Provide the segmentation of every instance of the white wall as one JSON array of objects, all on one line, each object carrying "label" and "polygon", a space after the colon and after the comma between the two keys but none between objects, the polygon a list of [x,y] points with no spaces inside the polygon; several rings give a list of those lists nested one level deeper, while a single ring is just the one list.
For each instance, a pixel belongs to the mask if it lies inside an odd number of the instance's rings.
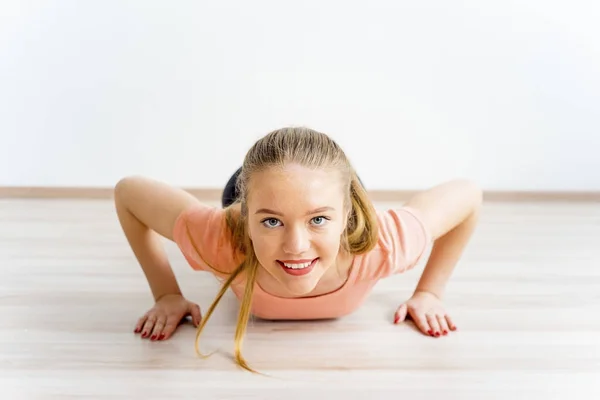
[{"label": "white wall", "polygon": [[416,189],[456,176],[475,178],[488,190],[600,190],[600,22],[600,6],[594,1],[360,1],[115,1],[27,1],[5,0],[0,3],[0,185],[111,186],[122,176],[139,172],[183,186],[221,187],[240,162],[246,149],[258,136],[283,125],[306,125],[329,133],[344,146],[370,189]]}]

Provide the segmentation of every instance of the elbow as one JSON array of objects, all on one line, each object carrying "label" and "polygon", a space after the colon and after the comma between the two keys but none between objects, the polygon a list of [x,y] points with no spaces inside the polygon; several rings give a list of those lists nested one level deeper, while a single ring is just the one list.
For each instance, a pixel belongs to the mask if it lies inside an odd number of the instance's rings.
[{"label": "elbow", "polygon": [[472,180],[466,179],[460,179],[462,180],[457,180],[453,183],[457,188],[458,193],[460,193],[463,200],[472,210],[476,211],[480,209],[483,203],[484,197],[483,189],[481,187],[478,183]]},{"label": "elbow", "polygon": [[114,185],[113,192],[113,196],[116,200],[120,200],[124,198],[130,194],[132,189],[144,178],[138,175],[129,175],[124,177],[123,177]]},{"label": "elbow", "polygon": [[476,208],[479,209],[483,204],[484,196],[484,192],[482,188],[478,185],[475,185],[474,190],[474,199]]},{"label": "elbow", "polygon": [[472,181],[467,181],[467,185],[470,198],[473,203],[473,209],[479,210],[483,203],[484,195],[483,190],[476,182]]},{"label": "elbow", "polygon": [[122,197],[127,190],[127,189],[131,184],[131,180],[132,182],[133,178],[129,176],[127,176],[122,178],[114,185],[113,192],[114,197],[117,198]]}]

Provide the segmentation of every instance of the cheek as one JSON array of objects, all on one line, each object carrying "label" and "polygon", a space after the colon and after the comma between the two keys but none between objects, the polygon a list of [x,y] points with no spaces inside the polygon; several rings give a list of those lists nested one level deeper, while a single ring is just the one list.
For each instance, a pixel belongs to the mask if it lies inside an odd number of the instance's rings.
[{"label": "cheek", "polygon": [[337,226],[336,229],[332,229],[322,233],[315,235],[314,246],[321,251],[329,255],[336,253],[341,245],[341,234]]},{"label": "cheek", "polygon": [[279,242],[278,238],[272,235],[255,235],[255,236],[252,242],[254,251],[259,261],[264,261],[268,258],[269,259],[275,257],[279,247]]},{"label": "cheek", "polygon": [[340,236],[336,233],[329,235],[323,242],[327,249],[327,252],[331,254],[336,253],[337,253],[341,244],[340,241]]}]

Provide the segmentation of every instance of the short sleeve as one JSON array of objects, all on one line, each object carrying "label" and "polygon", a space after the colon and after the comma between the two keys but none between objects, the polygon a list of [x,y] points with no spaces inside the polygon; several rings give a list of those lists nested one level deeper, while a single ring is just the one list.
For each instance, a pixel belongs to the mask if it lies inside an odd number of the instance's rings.
[{"label": "short sleeve", "polygon": [[222,276],[229,273],[236,268],[241,260],[235,253],[232,247],[232,236],[226,224],[225,210],[205,205],[198,205],[185,210],[178,216],[173,229],[173,239],[192,268],[196,270],[209,271]]},{"label": "short sleeve", "polygon": [[419,262],[426,252],[431,240],[431,236],[423,223],[417,210],[408,207],[404,207],[399,209],[390,209],[386,211],[378,211],[379,233],[379,251],[382,259],[378,262],[376,275],[380,278],[404,272],[411,269]]}]

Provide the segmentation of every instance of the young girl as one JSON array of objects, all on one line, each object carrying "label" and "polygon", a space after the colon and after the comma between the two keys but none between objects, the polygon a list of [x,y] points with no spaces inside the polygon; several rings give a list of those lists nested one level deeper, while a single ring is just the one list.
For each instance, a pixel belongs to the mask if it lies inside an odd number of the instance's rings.
[{"label": "young girl", "polygon": [[[270,133],[255,143],[248,152],[241,168],[230,181],[223,195],[223,208],[207,206],[185,191],[142,177],[125,177],[115,187],[116,211],[125,235],[147,279],[155,300],[155,305],[139,319],[134,331],[151,340],[166,340],[171,336],[183,318],[190,315],[197,328],[196,351],[200,333],[223,294],[230,287],[241,302],[235,337],[235,355],[237,363],[244,368],[251,370],[241,355],[240,345],[250,315],[270,320],[338,318],[352,312],[361,305],[379,279],[406,271],[417,264],[433,240],[433,246],[423,273],[412,296],[396,309],[394,324],[411,317],[422,333],[438,338],[456,329],[456,325],[445,309],[442,300],[445,285],[474,230],[482,202],[482,191],[470,181],[458,180],[442,184],[416,195],[400,208],[383,211],[375,210],[346,155],[336,143],[325,134],[304,128],[285,128]],[[203,318],[199,306],[189,301],[183,296],[157,234],[176,242],[192,269],[211,272],[224,281],[223,287]]]}]

